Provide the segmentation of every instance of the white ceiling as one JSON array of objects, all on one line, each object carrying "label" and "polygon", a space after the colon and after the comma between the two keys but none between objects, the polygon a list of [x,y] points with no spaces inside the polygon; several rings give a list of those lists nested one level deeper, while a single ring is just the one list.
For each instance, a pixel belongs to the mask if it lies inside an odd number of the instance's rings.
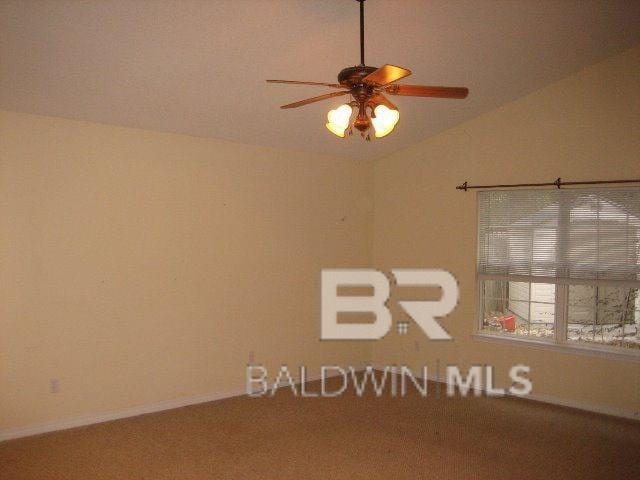
[{"label": "white ceiling", "polygon": [[469,87],[470,94],[467,100],[450,100],[396,97],[402,118],[394,133],[385,139],[366,143],[356,136],[341,141],[324,128],[327,111],[343,102],[339,98],[291,110],[281,110],[277,106],[323,93],[331,90],[307,86],[265,84],[264,79],[273,78],[333,82],[340,69],[359,63],[358,4],[353,0],[229,0],[207,1],[176,0],[50,1],[0,0],[0,108],[223,139],[239,142],[357,157],[379,157],[430,136],[640,43],[640,2],[636,0],[528,0],[476,1],[367,0],[366,5],[366,61],[370,66],[391,63],[412,69],[413,75],[404,82]]}]

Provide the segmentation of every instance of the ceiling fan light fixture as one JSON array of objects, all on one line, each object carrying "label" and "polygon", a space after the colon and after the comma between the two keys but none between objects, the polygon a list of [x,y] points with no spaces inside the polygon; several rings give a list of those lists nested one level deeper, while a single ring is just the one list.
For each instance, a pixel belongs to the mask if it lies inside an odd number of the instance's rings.
[{"label": "ceiling fan light fixture", "polygon": [[378,105],[374,110],[374,115],[372,115],[371,119],[375,132],[375,138],[381,138],[392,132],[399,120],[399,111],[391,109],[384,105]]},{"label": "ceiling fan light fixture", "polygon": [[334,110],[330,110],[327,116],[328,120],[325,127],[332,133],[342,138],[345,136],[345,132],[349,125],[351,116],[353,112],[352,107],[346,103]]}]

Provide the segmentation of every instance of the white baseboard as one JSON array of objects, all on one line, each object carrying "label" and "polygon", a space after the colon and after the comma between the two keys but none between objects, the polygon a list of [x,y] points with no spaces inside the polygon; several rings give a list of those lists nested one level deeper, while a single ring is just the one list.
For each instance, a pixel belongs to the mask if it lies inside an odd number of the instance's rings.
[{"label": "white baseboard", "polygon": [[534,393],[521,398],[560,406],[567,407],[590,412],[619,417],[633,420],[640,421],[640,411],[636,411],[624,409],[603,405],[595,405],[577,401],[559,398],[554,396]]},{"label": "white baseboard", "polygon": [[79,416],[66,419],[23,427],[4,429],[0,430],[0,442],[8,440],[77,427],[106,422],[156,412],[238,396],[246,394],[244,390],[221,393],[215,393],[190,397],[186,397],[149,404],[141,405],[115,411]]},{"label": "white baseboard", "polygon": [[[506,395],[512,398],[518,398],[572,408],[585,411],[640,421],[640,411],[622,409],[605,405],[595,405],[569,399],[565,399],[549,395],[533,393],[525,396]],[[428,381],[441,383],[447,385],[446,379],[438,377],[428,373],[427,377]],[[377,365],[373,365],[374,370],[383,371],[384,367]],[[420,378],[417,371],[415,377]],[[484,387],[480,390],[484,393]]]},{"label": "white baseboard", "polygon": [[[94,414],[90,414],[23,427],[0,429],[0,442],[30,436],[100,423],[157,412],[179,408],[192,405],[246,395],[246,388],[223,392],[219,392],[175,399],[137,406],[115,411]],[[311,375],[306,378],[306,382],[310,382],[320,380],[320,375]],[[328,379],[336,375],[327,375]]]}]

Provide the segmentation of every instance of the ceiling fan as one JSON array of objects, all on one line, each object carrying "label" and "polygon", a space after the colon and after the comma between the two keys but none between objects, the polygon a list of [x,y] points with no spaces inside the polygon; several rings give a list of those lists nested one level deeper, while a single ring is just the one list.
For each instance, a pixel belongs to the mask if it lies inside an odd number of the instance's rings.
[{"label": "ceiling fan", "polygon": [[[390,64],[378,68],[365,65],[364,56],[364,0],[357,0],[360,4],[360,65],[344,68],[338,75],[338,83],[330,83],[284,80],[266,80],[271,83],[281,83],[326,86],[340,90],[281,106],[284,109],[295,108],[324,100],[349,94],[353,100],[329,112],[326,127],[337,136],[344,137],[347,131],[351,135],[354,127],[361,132],[362,137],[370,140],[370,130],[373,125],[375,137],[383,137],[392,132],[399,119],[398,108],[384,95],[412,96],[462,99],[467,97],[469,89],[461,87],[448,87],[399,84],[393,83],[410,75],[410,70]],[[357,115],[352,123],[353,108],[357,108]]]}]

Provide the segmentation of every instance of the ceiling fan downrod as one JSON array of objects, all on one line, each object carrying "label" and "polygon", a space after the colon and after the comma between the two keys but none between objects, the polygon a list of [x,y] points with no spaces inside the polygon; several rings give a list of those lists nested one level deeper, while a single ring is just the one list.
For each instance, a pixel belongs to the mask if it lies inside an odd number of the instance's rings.
[{"label": "ceiling fan downrod", "polygon": [[364,0],[357,0],[360,4],[360,53],[361,59],[360,66],[365,66],[364,51]]}]

